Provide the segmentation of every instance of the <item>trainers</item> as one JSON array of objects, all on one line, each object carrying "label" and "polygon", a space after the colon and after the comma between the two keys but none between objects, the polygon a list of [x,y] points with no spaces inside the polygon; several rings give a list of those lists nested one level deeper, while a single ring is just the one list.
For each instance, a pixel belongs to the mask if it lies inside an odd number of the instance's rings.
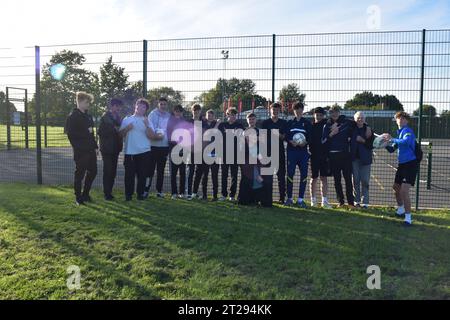
[{"label": "trainers", "polygon": [[218,198],[218,201],[226,201],[226,197],[224,196],[220,196],[222,197]]},{"label": "trainers", "polygon": [[178,197],[180,199],[184,199],[185,197],[185,195],[183,194],[179,194]]},{"label": "trainers", "polygon": [[293,200],[289,198],[285,201],[284,205],[288,206],[292,206],[293,204]]},{"label": "trainers", "polygon": [[398,206],[396,213],[398,216],[402,216],[404,215],[406,211],[404,207],[405,206],[400,206],[399,208]]},{"label": "trainers", "polygon": [[104,198],[106,201],[110,201],[114,200],[114,196],[110,195],[105,195]]},{"label": "trainers", "polygon": [[173,200],[175,200],[179,197],[175,194],[172,194],[171,199]]},{"label": "trainers", "polygon": [[151,194],[147,191],[146,190],[143,194],[143,196],[146,200],[150,195]]},{"label": "trainers", "polygon": [[297,201],[297,204],[299,207],[304,209],[308,207],[307,206],[306,204],[303,200],[301,201]]},{"label": "trainers", "polygon": [[160,192],[162,193],[158,193],[155,195],[159,198],[164,198],[164,193]]},{"label": "trainers", "polygon": [[186,199],[189,201],[193,200],[193,199],[192,195],[187,195]]},{"label": "trainers", "polygon": [[231,202],[235,202],[235,197],[229,197],[229,201]]},{"label": "trainers", "polygon": [[332,206],[327,202],[323,202],[322,204],[322,208],[327,209],[332,209]]},{"label": "trainers", "polygon": [[198,194],[197,193],[193,193],[191,196],[191,198],[192,200],[197,199],[198,199]]},{"label": "trainers", "polygon": [[319,205],[318,204],[316,201],[311,200],[311,207],[315,207]]},{"label": "trainers", "polygon": [[362,207],[362,209],[368,209],[368,205],[367,204],[363,204]]},{"label": "trainers", "polygon": [[77,206],[85,205],[85,204],[84,200],[80,197],[77,197],[75,203]]},{"label": "trainers", "polygon": [[82,201],[85,202],[92,202],[92,198],[88,195],[83,195],[82,197]]}]

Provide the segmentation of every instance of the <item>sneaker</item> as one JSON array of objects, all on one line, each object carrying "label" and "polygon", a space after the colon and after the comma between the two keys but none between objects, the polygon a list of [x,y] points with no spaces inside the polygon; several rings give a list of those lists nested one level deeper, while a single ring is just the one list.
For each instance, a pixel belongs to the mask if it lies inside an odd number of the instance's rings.
[{"label": "sneaker", "polygon": [[402,216],[404,215],[406,211],[404,207],[405,206],[400,206],[402,207],[398,207],[396,213],[398,216]]},{"label": "sneaker", "polygon": [[285,201],[285,199],[284,198],[280,198],[278,201],[279,204],[284,205]]},{"label": "sneaker", "polygon": [[360,204],[356,202],[354,205],[355,207],[359,208],[362,206]]},{"label": "sneaker", "polygon": [[191,195],[187,195],[186,199],[189,201],[193,200],[193,196]]},{"label": "sneaker", "polygon": [[306,203],[302,200],[303,201],[297,201],[297,205],[301,208],[306,209],[307,207]]},{"label": "sneaker", "polygon": [[83,195],[82,198],[83,202],[92,202],[92,198],[88,195]]},{"label": "sneaker", "polygon": [[368,205],[367,204],[363,204],[362,207],[362,209],[368,209]]},{"label": "sneaker", "polygon": [[114,196],[110,195],[105,195],[104,198],[106,201],[110,201],[114,200]]},{"label": "sneaker", "polygon": [[164,193],[160,192],[162,193],[158,193],[157,192],[156,197],[160,198],[164,198]]},{"label": "sneaker", "polygon": [[405,227],[411,227],[412,226],[412,222],[404,221],[403,224]]},{"label": "sneaker", "polygon": [[231,202],[235,202],[235,197],[229,197],[229,201]]},{"label": "sneaker", "polygon": [[198,194],[197,193],[193,193],[191,196],[191,200],[198,199]]},{"label": "sneaker", "polygon": [[143,194],[143,196],[146,200],[150,195],[151,194],[147,191],[146,190]]},{"label": "sneaker", "polygon": [[77,206],[85,205],[85,204],[84,200],[80,197],[77,197],[75,203]]},{"label": "sneaker", "polygon": [[220,196],[222,197],[218,198],[218,201],[226,201],[226,197],[224,196]]},{"label": "sneaker", "polygon": [[285,201],[284,205],[287,206],[292,206],[293,204],[293,200],[289,198]]},{"label": "sneaker", "polygon": [[179,194],[178,197],[180,199],[184,199],[185,197],[185,195],[183,194]]},{"label": "sneaker", "polygon": [[311,200],[311,207],[315,207],[319,205],[318,204],[316,201]]},{"label": "sneaker", "polygon": [[322,204],[322,208],[327,209],[332,209],[332,206],[327,202],[323,202]]},{"label": "sneaker", "polygon": [[175,200],[179,197],[175,194],[172,194],[171,199],[173,200]]}]

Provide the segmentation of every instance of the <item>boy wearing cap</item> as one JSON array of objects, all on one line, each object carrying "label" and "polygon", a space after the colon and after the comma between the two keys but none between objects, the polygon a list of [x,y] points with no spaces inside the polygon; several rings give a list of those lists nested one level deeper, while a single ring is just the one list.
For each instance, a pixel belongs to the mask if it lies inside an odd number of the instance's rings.
[{"label": "boy wearing cap", "polygon": [[105,200],[109,201],[114,199],[112,192],[117,172],[118,158],[123,146],[122,138],[119,133],[121,122],[120,111],[123,106],[123,102],[119,99],[112,99],[109,104],[108,109],[100,119],[98,134],[100,142],[100,149],[103,161],[103,191]]}]

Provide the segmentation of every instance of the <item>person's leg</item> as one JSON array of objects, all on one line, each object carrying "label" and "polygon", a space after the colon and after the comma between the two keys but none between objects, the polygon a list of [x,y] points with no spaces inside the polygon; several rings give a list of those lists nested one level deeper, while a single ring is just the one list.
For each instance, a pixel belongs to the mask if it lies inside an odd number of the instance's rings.
[{"label": "person's leg", "polygon": [[158,193],[162,193],[163,188],[164,178],[165,169],[167,161],[167,157],[169,152],[168,147],[161,147],[163,148],[159,148],[158,152],[157,167],[157,177],[156,188]]},{"label": "person's leg", "polygon": [[96,177],[97,173],[97,158],[96,153],[97,152],[93,151],[86,155],[86,162],[87,160],[86,166],[87,170],[86,171],[86,176],[84,182],[84,186],[82,195],[87,201],[89,198],[89,194],[93,183]]},{"label": "person's leg", "polygon": [[402,183],[400,190],[400,196],[403,201],[405,210],[405,222],[409,224],[413,223],[412,222],[411,215],[411,207],[410,192],[411,184],[407,183]]},{"label": "person's leg", "polygon": [[293,184],[296,167],[297,166],[295,154],[288,151],[287,158],[287,184],[286,182],[287,190],[287,197],[290,202],[293,198]]},{"label": "person's leg", "polygon": [[332,154],[331,165],[332,172],[334,180],[334,183],[337,199],[340,205],[342,205],[345,203],[343,191],[341,182],[342,174],[341,176],[342,164],[342,160],[339,155],[340,154]]},{"label": "person's leg", "polygon": [[186,191],[186,164],[182,163],[181,165],[180,163],[179,170],[180,182],[179,193],[182,195],[184,195]]},{"label": "person's leg", "polygon": [[112,159],[112,167],[110,185],[110,194],[112,195],[113,188],[115,183],[115,180],[117,176],[117,170],[118,164],[119,154],[115,154]]},{"label": "person's leg", "polygon": [[217,164],[212,164],[211,169],[212,176],[213,194],[213,198],[216,199],[217,199],[218,193],[218,179],[219,165]]},{"label": "person's leg", "polygon": [[208,195],[208,177],[211,167],[210,165],[205,164],[203,165],[202,182],[202,195],[203,199],[206,199]]},{"label": "person's leg", "polygon": [[346,189],[346,193],[347,201],[350,206],[354,205],[353,187],[352,178],[352,166],[351,157],[350,153],[346,153],[345,156],[343,163],[343,173]]},{"label": "person's leg", "polygon": [[196,166],[194,182],[193,190],[193,194],[198,194],[198,191],[203,174],[204,170],[204,165],[202,164],[197,164]]},{"label": "person's leg", "polygon": [[277,174],[278,184],[280,196],[280,202],[284,203],[286,194],[286,157],[283,149],[283,152],[280,151],[279,164],[279,168]]},{"label": "person's leg", "polygon": [[238,175],[239,165],[237,164],[232,164],[230,168],[231,170],[231,180],[230,193],[230,197],[233,198],[236,196],[238,179]]},{"label": "person's leg", "polygon": [[188,178],[188,196],[192,195],[193,184],[195,172],[195,164],[190,163],[189,165],[188,163],[188,171],[189,169]]},{"label": "person's leg", "polygon": [[366,165],[362,167],[361,174],[362,195],[362,201],[363,205],[368,206],[369,204],[369,189],[370,179],[371,165]]},{"label": "person's leg", "polygon": [[134,192],[135,184],[136,167],[135,165],[134,156],[130,155],[125,155],[124,161],[125,175],[125,197],[128,201],[132,196]]},{"label": "person's leg", "polygon": [[113,164],[113,155],[107,154],[102,154],[103,166],[103,191],[105,198],[111,196],[111,192],[112,188],[111,183],[111,179]]},{"label": "person's leg", "polygon": [[392,188],[393,188],[394,193],[395,197],[398,207],[400,207],[404,206],[404,203],[400,193],[401,188],[401,184],[394,183]]},{"label": "person's leg", "polygon": [[147,167],[148,163],[150,160],[151,153],[149,152],[145,152],[147,153],[140,154],[135,156],[135,160],[137,179],[137,188],[136,186],[137,195],[138,199],[142,199],[145,191],[145,187],[146,177],[148,177],[148,171]]},{"label": "person's leg", "polygon": [[75,154],[74,157],[75,164],[74,181],[74,193],[76,197],[77,201],[81,201],[82,195],[82,182],[87,170],[86,166],[86,162],[84,158],[84,154]]},{"label": "person's leg", "polygon": [[227,164],[223,164],[221,165],[222,175],[222,195],[225,199],[227,197],[228,193],[227,187],[228,185],[228,177],[229,165]]},{"label": "person's leg", "polygon": [[316,192],[318,179],[320,171],[320,166],[318,165],[319,159],[315,157],[312,156],[310,160],[311,168],[311,176],[310,187],[311,205],[314,206],[317,204],[317,194]]},{"label": "person's leg", "polygon": [[[170,166],[171,184],[171,194],[173,195],[178,194],[177,183],[177,175],[179,166],[174,163],[171,160],[170,162]],[[182,187],[180,184],[180,192],[182,188]]]},{"label": "person's leg", "polygon": [[309,159],[308,155],[302,155],[300,161],[299,160],[300,178],[299,198],[299,200],[303,201],[305,194],[307,183],[308,167],[308,163]]},{"label": "person's leg", "polygon": [[359,160],[355,160],[352,162],[353,174],[353,190],[355,202],[355,204],[361,204],[361,173],[362,167]]}]

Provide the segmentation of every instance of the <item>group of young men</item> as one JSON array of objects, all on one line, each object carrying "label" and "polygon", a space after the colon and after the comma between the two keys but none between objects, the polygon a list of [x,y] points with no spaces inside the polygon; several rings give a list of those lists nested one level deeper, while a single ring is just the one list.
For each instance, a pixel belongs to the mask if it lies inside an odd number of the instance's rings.
[{"label": "group of young men", "polygon": [[[200,104],[195,104],[191,107],[192,119],[184,119],[184,107],[176,105],[170,113],[167,99],[159,98],[158,107],[148,114],[150,103],[143,98],[136,100],[134,114],[121,119],[122,101],[118,99],[111,100],[97,130],[103,162],[103,190],[106,201],[114,199],[112,192],[117,170],[119,154],[124,152],[125,184],[125,200],[130,201],[135,193],[138,200],[143,200],[148,197],[156,169],[156,197],[163,197],[164,171],[169,158],[172,199],[183,198],[190,200],[197,198],[201,183],[203,200],[208,199],[208,180],[211,171],[212,187],[212,201],[237,200],[241,204],[260,204],[264,206],[272,206],[273,175],[277,175],[280,204],[293,205],[294,177],[298,166],[300,174],[297,205],[306,209],[305,195],[309,167],[311,163],[311,177],[310,190],[312,207],[319,205],[317,187],[321,183],[321,205],[325,208],[331,208],[327,198],[328,189],[327,178],[332,174],[339,207],[345,204],[341,178],[344,177],[347,202],[349,207],[360,206],[367,208],[372,147],[374,136],[371,128],[366,124],[362,113],[356,113],[354,121],[341,115],[338,107],[331,107],[328,119],[323,108],[315,108],[312,122],[303,117],[304,104],[300,102],[293,103],[294,119],[287,121],[281,118],[281,104],[273,103],[270,107],[270,117],[262,122],[261,128],[256,127],[257,119],[254,113],[247,114],[247,127],[237,120],[237,110],[233,108],[227,109],[225,122],[215,118],[214,110],[209,110],[203,116]],[[93,98],[90,94],[78,92],[76,98],[77,106],[67,118],[66,131],[74,151],[75,168],[74,183],[76,203],[80,205],[91,200],[89,193],[97,172],[97,146],[93,120],[87,111]],[[408,127],[409,116],[403,112],[395,114],[399,130],[397,140],[384,133],[383,138],[390,143],[387,151],[399,150],[399,166],[395,180],[394,187],[398,207],[397,215],[405,215],[405,223],[411,225],[411,206],[409,198],[409,188],[414,185],[418,162],[415,155],[415,139],[413,131]],[[263,174],[268,165],[264,158],[277,160],[276,170]],[[239,169],[241,173],[239,195],[237,192]],[[221,194],[219,198],[219,169],[221,173]],[[212,148],[206,141],[219,143]],[[294,138],[300,133],[305,138],[300,140]],[[240,134],[243,138],[243,144],[239,142]],[[268,154],[261,155],[262,148]],[[229,176],[232,183],[228,189]],[[249,161],[252,155],[256,161]],[[360,186],[364,189],[361,197]],[[242,156],[243,162],[237,160]]]}]

